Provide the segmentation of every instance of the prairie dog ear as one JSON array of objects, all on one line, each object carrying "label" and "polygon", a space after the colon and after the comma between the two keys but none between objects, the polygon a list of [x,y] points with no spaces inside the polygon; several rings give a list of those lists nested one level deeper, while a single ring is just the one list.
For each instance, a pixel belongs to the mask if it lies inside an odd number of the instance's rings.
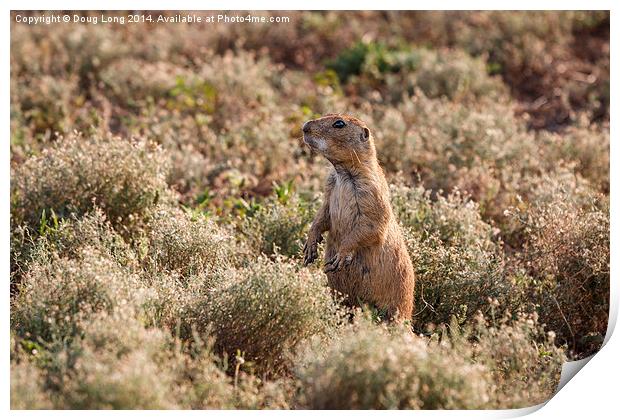
[{"label": "prairie dog ear", "polygon": [[370,133],[368,128],[364,127],[363,126],[363,130],[361,136],[360,136],[362,141],[366,141],[369,139]]}]

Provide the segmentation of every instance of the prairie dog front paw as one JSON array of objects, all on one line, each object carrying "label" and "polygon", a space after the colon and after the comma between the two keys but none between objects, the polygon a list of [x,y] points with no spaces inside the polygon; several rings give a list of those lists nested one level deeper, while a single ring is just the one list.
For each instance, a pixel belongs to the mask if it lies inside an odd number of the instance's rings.
[{"label": "prairie dog front paw", "polygon": [[324,272],[327,273],[331,272],[335,272],[341,269],[349,266],[353,260],[353,253],[347,253],[345,254],[337,253],[331,260],[325,263],[324,268]]}]

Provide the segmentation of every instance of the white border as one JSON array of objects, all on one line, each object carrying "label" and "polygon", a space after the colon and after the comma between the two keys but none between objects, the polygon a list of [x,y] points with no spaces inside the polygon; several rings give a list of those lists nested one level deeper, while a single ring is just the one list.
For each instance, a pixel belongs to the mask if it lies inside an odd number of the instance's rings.
[{"label": "white border", "polygon": [[[618,45],[618,31],[613,27],[616,22],[614,2],[601,0],[580,1],[524,0],[517,2],[500,2],[487,0],[469,1],[445,0],[440,3],[429,3],[409,4],[394,0],[371,1],[367,0],[343,0],[336,2],[332,0],[294,1],[264,1],[258,5],[248,1],[237,0],[202,2],[187,0],[178,0],[167,4],[162,1],[127,1],[111,0],[103,4],[87,0],[68,0],[52,6],[49,2],[29,0],[15,1],[9,0],[1,3],[4,19],[9,19],[9,10],[167,10],[353,10],[368,9],[475,10],[486,9],[511,10],[611,10],[611,42],[613,46]],[[533,412],[532,418],[584,417],[605,418],[616,409],[619,370],[617,356],[620,351],[620,340],[610,334],[617,319],[618,307],[618,284],[612,280],[612,299],[609,328],[605,346],[579,374],[545,405],[519,410],[475,411],[429,411],[375,412],[365,411],[336,413],[364,418],[390,417],[443,418],[499,418],[516,417]],[[0,187],[4,203],[0,210],[2,233],[5,239],[2,243],[2,266],[6,281],[4,285],[5,297],[2,301],[2,328],[5,339],[0,346],[0,353],[4,361],[0,405],[3,413],[9,411],[9,301],[8,297],[9,279],[9,181],[10,177],[9,142],[10,121],[9,100],[10,74],[9,70],[10,26],[6,20],[4,25],[0,25],[1,49],[2,99],[0,106],[3,117],[1,121],[5,141],[0,151],[0,157],[3,163]],[[189,412],[167,411],[129,412],[123,411],[111,414],[115,416],[133,416],[155,418],[175,418],[180,415],[190,417],[215,416],[223,418],[237,418],[241,416],[279,418],[294,416],[301,418],[310,418],[318,415],[330,415],[335,413],[315,413],[307,411],[284,412],[232,411]],[[613,141],[616,131],[618,86],[613,78],[611,85],[611,103],[612,123],[611,162],[618,162],[618,153]],[[83,416],[81,412],[57,412],[10,412],[10,416],[38,419],[42,416],[54,418]],[[612,163],[611,172],[611,209],[617,209],[617,194],[618,170]],[[611,211],[611,253],[615,256],[618,242],[617,226],[618,214]],[[110,416],[110,412],[90,411],[84,415],[100,418]],[[612,46],[611,69],[618,69],[617,54]],[[612,257],[611,266],[613,280],[617,269]]]}]

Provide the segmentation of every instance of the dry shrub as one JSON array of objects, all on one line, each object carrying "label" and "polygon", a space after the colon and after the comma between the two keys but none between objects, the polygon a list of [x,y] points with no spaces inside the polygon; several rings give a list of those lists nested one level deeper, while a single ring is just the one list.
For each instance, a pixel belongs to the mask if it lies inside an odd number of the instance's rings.
[{"label": "dry shrub", "polygon": [[61,76],[67,73],[74,73],[79,75],[82,84],[86,87],[90,83],[98,80],[99,72],[110,63],[128,54],[131,48],[129,44],[122,41],[122,32],[104,26],[68,25],[53,31],[43,27],[31,28],[17,24],[12,27],[11,48],[11,56],[12,70],[15,75],[32,74],[48,74],[54,76]]},{"label": "dry shrub", "polygon": [[412,86],[417,86],[429,97],[440,97],[445,96],[453,100],[477,98],[498,98],[506,93],[506,89],[499,79],[488,75],[486,62],[480,58],[474,58],[460,50],[441,50],[420,62],[420,67],[416,71]]},{"label": "dry shrub", "polygon": [[[525,211],[530,208],[547,206],[561,198],[575,208],[586,208],[593,205],[600,205],[607,200],[606,196],[597,192],[592,188],[592,184],[574,170],[574,165],[559,165],[554,169],[536,176],[530,176],[524,180],[524,194],[519,196],[515,201],[515,205],[506,211],[512,218],[514,209]],[[526,225],[521,224],[522,230]]]},{"label": "dry shrub", "polygon": [[430,99],[419,93],[396,108],[386,108],[384,113],[379,106],[376,117],[379,158],[389,172],[402,171],[413,178],[420,177],[429,189],[449,191],[456,187],[470,194],[480,205],[485,219],[493,219],[503,230],[508,222],[504,215],[505,210],[518,204],[517,195],[529,200],[535,182],[544,173],[570,169],[584,176],[604,193],[608,187],[609,133],[605,126],[580,126],[567,129],[564,134],[536,133],[528,131],[523,120],[514,116],[512,107],[508,104],[498,103],[481,108],[440,100]]},{"label": "dry shrub", "polygon": [[182,347],[175,352],[173,361],[177,386],[174,392],[181,406],[185,408],[196,409],[240,409],[289,408],[281,389],[274,383],[263,381],[252,375],[242,372],[237,372],[233,378],[226,375],[223,362],[210,352],[211,343],[194,342],[190,347]]},{"label": "dry shrub", "polygon": [[593,119],[608,118],[609,96],[609,11],[586,12],[565,11],[517,12],[487,11],[483,12],[416,12],[401,15],[401,25],[407,28],[404,35],[407,39],[420,43],[430,43],[435,46],[449,45],[461,48],[475,56],[484,55],[488,57],[490,71],[501,75],[517,99],[525,102],[524,110],[532,116],[530,123],[533,127],[554,129],[575,119],[578,111],[588,111]]},{"label": "dry shrub", "polygon": [[78,341],[79,351],[78,355],[71,365],[68,378],[64,378],[61,390],[62,401],[61,405],[66,408],[77,409],[163,409],[176,407],[169,391],[173,380],[171,372],[160,364],[157,357],[166,350],[166,337],[162,332],[155,330],[146,330],[136,321],[123,315],[113,314],[107,316],[97,317],[84,325],[84,338]]},{"label": "dry shrub", "polygon": [[388,68],[394,59],[380,50],[356,47],[355,41],[363,38],[369,45],[384,44],[396,49],[408,44],[461,49],[475,57],[484,57],[488,64],[482,73],[499,74],[517,98],[525,103],[524,109],[533,116],[531,123],[536,128],[547,127],[554,128],[574,120],[578,111],[588,111],[593,119],[607,119],[609,104],[609,11],[521,12],[489,11],[465,12],[416,12],[381,12],[347,13],[347,25],[342,25],[342,16],[337,12],[307,12],[292,14],[293,23],[287,25],[233,27],[231,31],[222,31],[218,39],[220,48],[230,48],[240,39],[244,49],[267,50],[274,61],[282,62],[291,67],[300,67],[315,72],[320,65],[353,50],[351,62],[360,68],[369,50],[372,57],[379,56],[379,64]]},{"label": "dry shrub", "polygon": [[478,310],[488,314],[492,310],[489,301],[500,300],[503,307],[511,307],[517,304],[513,285],[504,275],[503,253],[493,228],[481,219],[477,204],[456,191],[446,197],[438,195],[435,202],[431,200],[430,191],[425,191],[423,187],[411,188],[401,185],[393,185],[391,193],[394,211],[405,231],[406,241],[416,274],[414,326],[417,330],[425,330],[428,324],[449,323],[454,315],[462,323],[470,320]]},{"label": "dry shrub", "polygon": [[428,339],[418,337],[402,327],[387,328],[383,325],[374,325],[367,321],[354,323],[325,348],[322,344],[311,348],[298,363],[296,373],[301,383],[301,407],[316,409],[424,409],[519,408],[538,404],[549,399],[557,387],[564,356],[562,350],[554,346],[552,334],[546,335],[534,316],[519,315],[513,322],[509,317],[491,321],[479,316],[467,328],[461,329],[454,320],[449,330],[444,327]]},{"label": "dry shrub", "polygon": [[[250,187],[257,187],[259,183],[259,178],[266,178],[265,183],[261,186],[269,191],[274,174],[282,173],[298,146],[296,141],[290,136],[290,127],[286,122],[283,117],[271,114],[265,109],[261,112],[249,112],[245,114],[245,121],[233,122],[235,118],[226,120],[225,124],[229,126],[218,137],[219,142],[209,154],[216,157],[221,150],[222,156],[229,156],[228,167],[239,171],[246,180]],[[249,158],[251,156],[257,156],[257,159]]]},{"label": "dry shrub", "polygon": [[227,255],[226,264],[218,265],[198,273],[184,275],[180,270],[169,270],[165,269],[157,271],[148,268],[141,276],[142,282],[152,292],[145,300],[142,306],[143,318],[145,325],[164,329],[175,335],[191,340],[193,336],[193,328],[198,328],[201,332],[210,331],[207,327],[208,321],[205,314],[206,302],[214,291],[230,280],[231,261],[237,264],[254,264],[254,259],[248,259],[246,255],[235,255]]},{"label": "dry shrub", "polygon": [[228,279],[210,291],[210,295],[197,303],[194,309],[196,327],[200,329],[210,328],[216,339],[216,348],[227,353],[231,357],[239,351],[250,366],[261,372],[273,374],[281,371],[289,365],[289,356],[301,342],[315,335],[324,335],[329,333],[337,323],[339,311],[326,284],[324,276],[314,271],[299,267],[291,261],[281,258],[272,261],[260,256],[248,267],[228,272],[224,278]]},{"label": "dry shrub", "polygon": [[229,363],[238,364],[241,359],[235,358],[229,360],[220,358],[213,353],[213,339],[209,338],[203,339],[194,331],[193,340],[188,343],[175,341],[176,346],[171,358],[171,364],[177,386],[174,390],[174,394],[181,407],[195,409],[276,409],[289,408],[289,402],[291,398],[292,387],[283,379],[275,381],[268,381],[243,371],[236,370],[232,376],[228,376],[225,372]]},{"label": "dry shrub", "polygon": [[215,197],[216,204],[221,205],[222,197],[244,193],[265,194],[270,191],[272,181],[285,174],[298,174],[290,165],[292,157],[300,153],[299,144],[291,137],[291,130],[300,128],[288,120],[290,115],[296,115],[299,106],[284,95],[294,86],[282,69],[263,58],[256,59],[253,54],[241,52],[222,56],[209,55],[204,63],[196,69],[195,75],[179,77],[175,86],[166,94],[165,104],[131,119],[125,127],[130,134],[143,135],[161,144],[171,155],[172,165],[169,180],[185,197],[193,200],[204,193],[223,192]]},{"label": "dry shrub", "polygon": [[78,258],[83,247],[89,247],[110,258],[121,266],[136,266],[138,261],[136,253],[111,226],[105,215],[99,208],[95,208],[92,212],[85,214],[82,218],[72,217],[62,220],[52,219],[41,225],[36,232],[24,226],[19,226],[12,230],[11,241],[11,291],[15,292],[23,276],[28,270],[31,264],[36,263],[41,265],[50,263],[54,258]]},{"label": "dry shrub", "polygon": [[[60,80],[48,75],[33,77],[21,86],[15,86],[11,91],[11,106],[13,115],[20,116],[22,129],[39,141],[48,141],[58,133],[66,133],[73,129],[78,121],[74,111],[84,99],[80,95],[78,81],[75,76]],[[13,150],[21,154],[28,154],[38,150],[38,144],[30,144],[12,143]],[[26,150],[17,150],[24,147]]]},{"label": "dry shrub", "polygon": [[83,323],[83,335],[68,347],[52,347],[49,353],[43,355],[42,368],[47,373],[51,387],[56,396],[58,408],[83,409],[159,409],[180,408],[175,401],[177,360],[173,357],[172,341],[168,335],[156,329],[145,329],[138,320],[121,310],[108,314],[100,314]]},{"label": "dry shrub", "polygon": [[521,185],[523,177],[529,174],[536,174],[549,163],[540,160],[540,151],[533,134],[528,132],[522,121],[514,117],[512,108],[509,104],[497,103],[481,107],[455,103],[444,100],[430,99],[419,92],[397,107],[377,117],[378,149],[380,159],[389,171],[404,171],[406,175],[410,174],[420,176],[426,185],[433,190],[451,191],[455,187],[470,193],[475,201],[479,202],[486,216],[499,217]]},{"label": "dry shrub", "polygon": [[137,260],[136,252],[114,229],[101,209],[96,208],[80,217],[73,217],[60,221],[58,227],[48,226],[46,231],[39,238],[39,248],[37,252],[40,261],[50,254],[71,259],[80,257],[81,248],[88,247],[94,249],[109,257],[121,267],[135,267]]},{"label": "dry shrub", "polygon": [[10,366],[10,406],[11,410],[28,410],[32,409],[41,410],[52,408],[52,403],[49,395],[44,389],[44,380],[41,373],[32,362],[27,359],[16,361],[12,358]]},{"label": "dry shrub", "polygon": [[144,251],[142,281],[154,292],[144,304],[145,320],[150,325],[165,328],[172,332],[187,337],[191,335],[191,326],[185,321],[192,316],[191,309],[208,295],[212,289],[225,280],[225,273],[231,266],[244,260],[246,252],[225,229],[198,212],[193,213],[170,207],[159,207],[153,213],[150,219],[148,233],[143,246]]},{"label": "dry shrub", "polygon": [[153,62],[128,58],[124,58],[113,62],[102,71],[101,78],[106,87],[106,97],[130,109],[145,107],[150,103],[160,105],[160,100],[166,101],[179,81],[187,77],[187,72],[180,67],[167,62]]},{"label": "dry shrub", "polygon": [[143,135],[163,147],[170,158],[170,169],[167,179],[169,183],[183,195],[191,195],[192,200],[207,187],[212,185],[213,178],[217,176],[220,169],[223,165],[220,161],[215,162],[214,156],[218,156],[217,152],[211,155],[211,150],[218,144],[216,133],[211,130],[206,120],[189,115],[181,115],[179,111],[165,109],[157,107],[135,119],[131,119],[125,128],[129,135]]},{"label": "dry shrub", "polygon": [[200,409],[213,408],[287,408],[287,384],[267,382],[246,373],[239,373],[232,379],[225,374],[226,364],[211,353],[211,340],[204,341],[196,334],[188,345],[174,338],[166,331],[156,328],[145,328],[141,316],[127,306],[128,299],[117,296],[118,303],[124,303],[99,312],[82,310],[90,314],[79,319],[64,319],[79,327],[80,333],[68,341],[57,335],[42,345],[19,337],[18,345],[23,348],[33,348],[32,355],[20,355],[15,387],[27,386],[20,379],[24,371],[32,375],[33,381],[30,386],[37,386],[36,400],[20,398],[15,404],[30,408],[46,405],[64,409],[155,409],[188,408]]},{"label": "dry shrub", "polygon": [[235,398],[239,392],[231,386],[231,380],[217,364],[216,359],[195,344],[190,350],[191,357],[177,357],[174,361],[178,388],[174,391],[182,406],[193,409],[224,409],[235,408]]},{"label": "dry shrub", "polygon": [[555,334],[551,332],[546,333],[538,321],[538,317],[535,313],[530,315],[518,314],[514,320],[505,315],[499,319],[491,321],[478,317],[473,328],[477,343],[473,347],[473,358],[488,368],[492,374],[491,382],[493,390],[489,404],[494,408],[519,408],[541,404],[551,398],[557,389],[562,368],[565,358],[563,350],[555,346],[554,341]]},{"label": "dry shrub", "polygon": [[296,370],[301,381],[303,406],[312,409],[466,409],[483,408],[489,399],[488,390],[490,377],[488,371],[481,365],[470,362],[466,353],[454,348],[431,344],[400,327],[389,332],[385,327],[372,325],[367,322],[349,328],[325,349],[321,348],[308,353]]},{"label": "dry shrub", "polygon": [[[332,11],[324,11],[315,13],[299,12],[285,14],[291,19],[288,24],[268,25],[228,25],[224,28],[220,28],[216,38],[212,41],[211,46],[216,44],[218,52],[222,53],[230,49],[241,48],[253,51],[268,52],[270,57],[276,62],[285,64],[293,68],[302,68],[312,72],[321,68],[325,59],[334,57],[340,49],[352,43],[364,34],[374,22],[355,19],[350,19],[345,25],[340,13]],[[282,16],[280,12],[254,11],[255,15],[270,16]],[[361,17],[364,13],[348,12],[348,17]]]},{"label": "dry shrub", "polygon": [[143,282],[152,292],[145,301],[143,307],[145,325],[165,329],[176,335],[180,335],[184,337],[191,337],[191,325],[185,323],[193,316],[191,311],[195,304],[205,298],[211,288],[221,280],[220,272],[206,273],[184,277],[177,271],[161,272],[143,274]]},{"label": "dry shrub", "polygon": [[16,225],[25,224],[34,229],[39,229],[44,210],[47,218],[51,218],[53,213],[60,219],[74,214],[80,216],[99,206],[113,226],[123,234],[140,225],[147,212],[160,200],[164,201],[168,195],[166,182],[167,160],[162,151],[154,145],[145,141],[130,142],[119,138],[84,138],[80,136],[71,136],[46,149],[40,156],[32,157],[14,172],[12,187],[12,214]]},{"label": "dry shrub", "polygon": [[522,236],[524,240],[523,250],[518,256],[525,273],[532,277],[529,288],[542,322],[556,332],[559,343],[567,343],[572,352],[579,357],[586,356],[598,350],[606,333],[609,307],[610,267],[610,232],[609,203],[607,199],[589,191],[572,178],[559,175],[544,178],[533,192],[538,198],[527,205],[514,209],[512,214],[523,229]]},{"label": "dry shrub", "polygon": [[[245,119],[245,115],[237,111],[241,109],[253,109],[259,112],[262,107],[270,107],[278,95],[276,90],[279,86],[282,67],[272,64],[268,58],[257,58],[254,53],[241,51],[237,53],[229,52],[222,55],[213,55],[207,58],[205,65],[200,69],[198,79],[192,83],[197,83],[213,88],[213,105],[214,121],[219,127],[231,130],[236,129],[237,124]],[[232,114],[237,116],[233,119],[229,119]]]},{"label": "dry shrub", "polygon": [[463,51],[445,49],[438,51],[423,49],[412,49],[408,47],[389,47],[382,43],[358,43],[349,49],[345,50],[335,59],[328,63],[328,67],[336,72],[342,82],[349,82],[344,88],[349,91],[353,90],[364,96],[370,96],[368,90],[379,90],[391,103],[398,103],[406,94],[412,94],[416,87],[429,97],[447,97],[454,100],[466,100],[485,97],[496,98],[505,95],[506,90],[500,80],[488,75],[484,60],[472,57]]},{"label": "dry shrub", "polygon": [[[82,323],[82,335],[68,345],[57,342],[31,355],[21,355],[18,363],[14,363],[14,386],[18,389],[36,386],[38,391],[32,396],[15,395],[15,405],[24,408],[99,409],[174,409],[287,408],[287,385],[279,382],[268,382],[242,372],[234,378],[228,377],[224,371],[225,364],[211,352],[211,340],[203,341],[198,337],[189,345],[172,338],[169,334],[160,330],[146,328],[130,314],[121,310],[112,313],[101,313]],[[27,372],[31,381],[28,385],[22,378]]]},{"label": "dry shrub", "polygon": [[257,253],[269,255],[279,254],[291,257],[299,256],[305,240],[306,231],[313,219],[316,208],[315,202],[308,202],[302,199],[296,193],[290,197],[271,198],[262,203],[257,211],[243,220],[241,231],[246,239],[247,244]]},{"label": "dry shrub", "polygon": [[112,353],[107,353],[103,355],[93,354],[88,349],[84,349],[84,353],[75,367],[75,377],[66,391],[65,402],[66,408],[75,409],[167,409],[176,408],[167,395],[170,379],[165,376],[157,369],[157,365],[151,360],[146,359],[141,352],[133,352],[116,359]]},{"label": "dry shrub", "polygon": [[582,118],[579,125],[569,127],[560,134],[555,134],[543,131],[539,133],[540,140],[545,146],[545,160],[559,164],[574,164],[574,170],[590,182],[596,189],[605,194],[609,194],[610,182],[609,174],[610,164],[610,135],[608,126],[588,126]]},{"label": "dry shrub", "polygon": [[236,250],[233,237],[212,220],[197,212],[192,213],[171,207],[158,207],[149,218],[148,250],[144,259],[144,265],[152,272],[176,272],[183,278],[204,273],[208,274],[219,268],[226,268],[235,257]]},{"label": "dry shrub", "polygon": [[139,278],[127,269],[120,266],[108,256],[95,248],[84,246],[77,252],[75,258],[52,256],[52,262],[35,262],[23,278],[17,296],[13,299],[11,307],[11,326],[19,335],[41,343],[73,337],[81,332],[81,323],[100,312],[111,312],[118,306],[127,311],[135,311],[148,292],[140,287]]},{"label": "dry shrub", "polygon": [[[85,25],[68,25],[53,32],[41,27],[29,29],[17,23],[12,27],[11,46],[11,69],[12,77],[16,82],[15,94],[12,98],[12,107],[16,110],[23,110],[28,122],[28,135],[49,141],[56,138],[56,129],[61,135],[68,134],[74,130],[90,132],[91,124],[95,128],[105,120],[103,109],[99,108],[101,95],[98,91],[101,73],[109,64],[130,54],[131,48],[129,42],[124,42],[122,32],[96,25],[91,28]],[[30,98],[42,106],[29,109],[28,105]],[[49,102],[51,91],[60,101]],[[59,90],[62,86],[67,90]]]}]

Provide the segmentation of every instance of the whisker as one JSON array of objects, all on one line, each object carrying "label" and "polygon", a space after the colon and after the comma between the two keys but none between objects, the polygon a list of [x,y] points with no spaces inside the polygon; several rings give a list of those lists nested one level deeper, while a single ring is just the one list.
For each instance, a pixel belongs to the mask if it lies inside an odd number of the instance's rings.
[{"label": "whisker", "polygon": [[353,148],[352,151],[354,153],[357,160],[360,165],[361,165],[361,162],[355,150]]}]

